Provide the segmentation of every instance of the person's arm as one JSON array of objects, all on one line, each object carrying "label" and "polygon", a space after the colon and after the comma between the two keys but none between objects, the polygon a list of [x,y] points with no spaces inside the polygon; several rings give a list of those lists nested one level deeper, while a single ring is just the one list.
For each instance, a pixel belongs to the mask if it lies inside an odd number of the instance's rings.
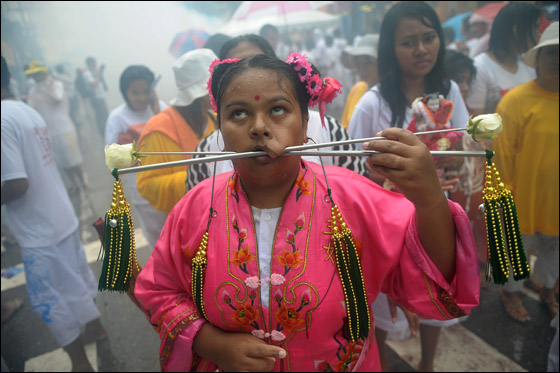
[{"label": "person's arm", "polygon": [[27,191],[29,186],[28,181],[26,178],[19,179],[9,180],[4,183],[1,189],[1,204],[3,205],[9,203],[18,199],[24,196]]},{"label": "person's arm", "polygon": [[368,162],[375,171],[387,178],[395,184],[401,193],[415,205],[416,226],[421,243],[430,258],[447,281],[451,282],[455,274],[455,262],[456,258],[455,245],[455,227],[448,201],[443,192],[435,170],[433,159],[426,146],[413,134],[409,131],[397,128],[389,128],[377,134],[377,136],[385,136],[387,140],[370,141],[364,145],[364,149],[378,151],[382,154],[377,154],[368,158]]}]

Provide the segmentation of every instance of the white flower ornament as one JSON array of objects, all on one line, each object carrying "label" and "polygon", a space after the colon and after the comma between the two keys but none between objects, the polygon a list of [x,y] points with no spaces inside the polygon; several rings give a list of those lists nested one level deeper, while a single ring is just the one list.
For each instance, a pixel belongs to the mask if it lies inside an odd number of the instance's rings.
[{"label": "white flower ornament", "polygon": [[105,146],[105,159],[107,167],[111,171],[116,168],[118,169],[131,167],[138,159],[136,143],[134,142],[130,144],[124,144],[122,145],[113,143],[113,144]]},{"label": "white flower ornament", "polygon": [[477,141],[481,139],[492,139],[497,137],[502,130],[502,120],[501,116],[497,112],[492,114],[484,114],[477,116],[474,118],[469,118],[469,120],[467,128],[467,132],[472,136],[473,140]]}]

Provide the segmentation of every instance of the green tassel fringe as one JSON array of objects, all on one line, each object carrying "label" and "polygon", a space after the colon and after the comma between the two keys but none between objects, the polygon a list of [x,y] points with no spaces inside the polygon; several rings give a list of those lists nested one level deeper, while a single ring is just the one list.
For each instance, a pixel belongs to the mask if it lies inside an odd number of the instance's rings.
[{"label": "green tassel fringe", "polygon": [[488,248],[488,260],[490,264],[492,278],[496,284],[505,284],[508,280],[508,273],[509,271],[503,237],[500,215],[498,210],[497,201],[493,200],[488,201],[484,201],[485,209],[485,218],[487,230]]},{"label": "green tassel fringe", "polygon": [[520,231],[516,208],[511,194],[506,194],[501,197],[500,202],[504,208],[504,217],[508,250],[515,281],[530,278],[530,269],[523,246],[522,236]]},{"label": "green tassel fringe", "polygon": [[209,236],[208,231],[206,231],[201,241],[197,254],[193,257],[191,267],[191,289],[193,300],[201,315],[206,319],[208,319],[205,311],[203,299],[203,293],[205,273],[207,265],[206,251],[207,247],[208,237]]},{"label": "green tassel fringe", "polygon": [[[110,210],[105,216],[104,243],[104,259],[98,286],[99,291],[107,290],[112,291],[127,292],[130,287],[130,281],[132,268],[131,261],[134,257],[132,253],[134,249],[131,245],[132,240],[131,238],[133,233],[131,232],[132,220],[128,214],[124,214],[114,215]],[[109,223],[113,219],[117,221],[117,227],[111,227]]]}]

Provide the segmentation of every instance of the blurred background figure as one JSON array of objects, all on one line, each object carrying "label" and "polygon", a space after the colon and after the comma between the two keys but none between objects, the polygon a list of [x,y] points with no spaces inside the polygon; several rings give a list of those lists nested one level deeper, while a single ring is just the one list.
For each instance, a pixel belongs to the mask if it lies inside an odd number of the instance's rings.
[{"label": "blurred background figure", "polygon": [[511,2],[502,8],[494,21],[490,35],[488,51],[479,55],[474,58],[477,73],[467,103],[474,116],[486,113],[493,113],[502,96],[510,89],[527,82],[535,78],[535,70],[524,63],[520,56],[537,43],[538,35],[538,25],[540,14],[539,8],[532,4],[521,2]]},{"label": "blurred background figure", "polygon": [[[537,78],[508,91],[498,105],[497,112],[503,117],[503,133],[493,142],[493,147],[496,151],[496,164],[500,165],[500,173],[502,180],[515,196],[520,228],[523,238],[523,242],[527,252],[533,252],[537,258],[530,276],[543,285],[540,294],[540,299],[547,307],[552,318],[559,312],[554,290],[558,278],[559,268],[559,216],[558,212],[559,194],[559,33],[558,22],[553,22],[544,32],[538,44],[527,52],[524,57],[524,62],[537,70]],[[528,322],[531,318],[518,295],[524,283],[510,280],[503,288],[502,300],[509,316],[520,322]]]},{"label": "blurred background figure", "polygon": [[25,75],[30,77],[36,82],[29,91],[28,104],[39,112],[48,127],[53,149],[54,159],[58,167],[64,174],[69,195],[77,215],[81,217],[81,209],[82,193],[86,193],[87,187],[82,168],[83,160],[75,127],[69,116],[69,101],[63,83],[49,75],[47,67],[34,60],[28,66]]},{"label": "blurred background figure", "polygon": [[264,24],[266,25],[262,26],[259,32],[259,35],[265,39],[270,45],[275,52],[276,53],[278,46],[280,43],[280,35],[277,27],[274,26],[270,24]]},{"label": "blurred background figure", "polygon": [[[49,136],[49,129],[39,113],[23,102],[18,102],[9,91],[10,74],[3,56],[1,62],[1,198],[10,216],[9,223],[20,247],[24,266],[26,287],[31,306],[52,333],[58,343],[70,356],[73,371],[94,371],[84,350],[84,344],[108,337],[100,321],[100,313],[94,302],[97,291],[97,283],[86,259],[78,231],[78,221],[55,163]],[[46,68],[36,63],[31,63],[27,71],[34,74],[46,74]],[[80,335],[81,326],[85,326],[85,336]]]},{"label": "blurred background figure", "polygon": [[233,38],[229,36],[224,34],[218,33],[211,35],[206,42],[203,47],[209,49],[213,51],[215,55],[219,55],[221,49],[224,44],[228,41],[232,39]]},{"label": "blurred background figure", "polygon": [[61,81],[64,85],[65,92],[68,99],[69,105],[69,115],[77,130],[81,129],[82,123],[82,119],[79,114],[80,108],[80,102],[78,94],[75,89],[75,80],[72,76],[67,70],[63,64],[58,64],[55,68],[56,73],[55,78]]},{"label": "blurred background figure", "polygon": [[356,47],[351,47],[344,50],[341,57],[342,63],[346,63],[346,67],[351,68],[357,73],[359,80],[351,89],[348,95],[342,116],[341,124],[347,130],[355,107],[365,92],[377,84],[378,79],[377,66],[377,62],[379,35],[375,34],[366,34],[361,38]]},{"label": "blurred background figure", "polygon": [[[128,144],[134,141],[138,142],[143,129],[150,118],[167,108],[166,104],[158,99],[155,89],[156,80],[153,72],[143,65],[131,65],[126,68],[121,75],[119,84],[121,93],[125,102],[113,110],[108,117],[105,135],[105,144],[110,145],[114,143],[123,144]],[[160,229],[163,225],[167,216],[164,212],[154,209],[149,202],[138,194],[137,185],[137,173],[121,175],[128,199],[136,213],[134,218],[152,250],[160,234]]]},{"label": "blurred background figure", "polygon": [[[206,88],[209,76],[209,68],[211,64],[217,57],[212,50],[203,48],[187,52],[177,60],[173,67],[177,89],[176,97],[172,101],[170,106],[151,118],[143,129],[139,142],[142,151],[149,152],[193,152],[202,138],[214,130],[214,126],[208,114],[211,109],[210,97]],[[177,167],[141,172],[137,174],[137,185],[140,196],[149,201],[152,207],[167,215],[186,192],[187,166],[178,166]],[[143,159],[144,165],[187,159],[191,156],[163,155],[151,155]]]},{"label": "blurred background figure", "polygon": [[92,91],[89,97],[89,102],[94,113],[96,122],[101,136],[103,139],[105,132],[105,127],[108,116],[108,109],[105,100],[105,93],[107,90],[107,86],[103,76],[105,65],[103,64],[98,67],[96,59],[92,57],[86,57],[86,68],[83,74],[83,77],[88,84],[91,91]]}]

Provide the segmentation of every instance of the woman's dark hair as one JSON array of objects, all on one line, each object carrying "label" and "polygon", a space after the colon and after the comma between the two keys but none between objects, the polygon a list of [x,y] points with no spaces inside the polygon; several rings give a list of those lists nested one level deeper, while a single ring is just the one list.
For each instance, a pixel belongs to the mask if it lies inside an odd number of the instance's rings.
[{"label": "woman's dark hair", "polygon": [[206,42],[204,45],[204,48],[210,49],[218,56],[221,50],[221,49],[225,43],[232,39],[230,36],[224,34],[218,33],[217,34],[213,34]]},{"label": "woman's dark hair", "polygon": [[9,88],[10,78],[10,74],[8,68],[7,62],[3,56],[1,56],[1,88],[7,89]]},{"label": "woman's dark hair", "polygon": [[219,53],[219,59],[225,59],[230,51],[232,49],[236,47],[243,42],[246,42],[254,45],[264,52],[262,53],[271,57],[277,58],[273,48],[267,40],[261,36],[254,34],[245,34],[236,37],[227,41],[222,47]]},{"label": "woman's dark hair", "polygon": [[204,126],[207,120],[207,113],[203,109],[204,101],[207,97],[205,96],[195,99],[189,106],[173,106],[181,115],[184,118],[188,118],[188,123],[198,137],[201,138],[204,133]]},{"label": "woman's dark hair", "polygon": [[490,35],[488,50],[494,54],[498,61],[502,61],[506,57],[512,55],[515,47],[520,47],[522,52],[528,51],[529,47],[528,38],[534,45],[536,41],[534,32],[537,28],[539,19],[541,12],[537,6],[523,2],[510,2],[502,8],[496,17],[493,23]]},{"label": "woman's dark hair", "polygon": [[[311,98],[304,83],[300,81],[299,76],[292,67],[292,66],[276,58],[261,54],[246,58],[240,61],[233,63],[217,65],[212,76],[212,82],[211,91],[217,105],[217,115],[218,125],[221,126],[220,109],[223,97],[227,88],[234,77],[250,69],[264,69],[276,72],[279,86],[282,79],[287,80],[294,89],[295,96],[298,101],[302,115],[302,119],[308,116],[308,104]],[[318,74],[317,70],[313,65],[313,72]]]},{"label": "woman's dark hair", "polygon": [[392,113],[391,126],[402,127],[405,119],[407,100],[401,86],[401,73],[395,51],[395,35],[399,22],[404,18],[415,18],[427,27],[433,29],[437,32],[440,42],[440,47],[435,65],[425,78],[425,93],[438,92],[446,97],[449,92],[450,86],[450,80],[445,76],[444,65],[445,48],[443,32],[436,12],[427,4],[423,2],[407,2],[396,3],[386,14],[382,22],[378,50],[378,68],[380,91],[382,96],[388,103]]},{"label": "woman's dark hair", "polygon": [[141,65],[131,65],[126,68],[123,72],[120,77],[120,81],[119,85],[121,93],[126,103],[130,106],[130,103],[127,96],[127,91],[130,85],[133,81],[140,80],[144,80],[150,85],[152,84],[155,78],[153,72],[145,66]]},{"label": "woman's dark hair", "polygon": [[470,71],[470,79],[467,83],[470,85],[476,76],[476,69],[474,65],[474,60],[470,58],[464,54],[458,51],[447,48],[445,56],[444,63],[446,74],[450,79],[456,81],[458,80],[458,76],[461,72],[466,71]]}]

